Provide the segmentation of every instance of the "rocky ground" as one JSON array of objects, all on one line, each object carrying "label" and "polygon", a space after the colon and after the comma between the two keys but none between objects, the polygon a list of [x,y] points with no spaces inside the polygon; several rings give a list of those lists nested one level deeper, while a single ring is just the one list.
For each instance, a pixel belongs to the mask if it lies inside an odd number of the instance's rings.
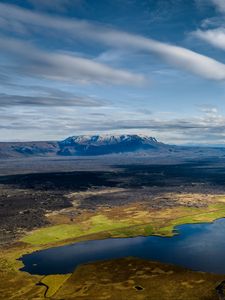
[{"label": "rocky ground", "polygon": [[44,226],[50,223],[45,216],[46,212],[54,210],[59,210],[63,208],[72,206],[69,199],[64,196],[63,193],[51,191],[33,190],[27,189],[25,190],[17,188],[13,188],[2,186],[0,188],[0,245],[15,239],[25,232],[30,230]]},{"label": "rocky ground", "polygon": [[[60,211],[72,207],[66,212],[73,218],[82,213],[88,211],[94,211],[100,208],[112,208],[127,205],[134,203],[144,204],[147,209],[164,209],[178,206],[191,207],[204,207],[213,202],[216,195],[221,195],[225,194],[225,176],[224,167],[225,163],[214,161],[202,161],[193,163],[158,165],[148,165],[144,164],[134,165],[125,165],[115,166],[110,170],[63,172],[28,174],[1,176],[0,181],[0,243],[3,244],[13,240],[27,231],[48,225],[50,221],[45,215],[55,211]],[[74,198],[77,202],[74,208]]]}]

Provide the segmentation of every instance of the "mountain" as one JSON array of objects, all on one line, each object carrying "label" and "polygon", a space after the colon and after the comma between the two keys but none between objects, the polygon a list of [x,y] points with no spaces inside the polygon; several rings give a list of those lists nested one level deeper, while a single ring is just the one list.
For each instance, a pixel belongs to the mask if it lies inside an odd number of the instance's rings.
[{"label": "mountain", "polygon": [[95,135],[91,136],[85,135],[80,136],[73,136],[68,138],[63,141],[59,142],[59,146],[60,150],[56,153],[59,155],[76,155],[80,156],[89,155],[102,155],[116,153],[132,152],[136,151],[145,150],[155,150],[166,145],[157,141],[155,138],[147,136],[139,135]]},{"label": "mountain", "polygon": [[0,143],[0,158],[10,158],[40,156],[54,156],[58,155],[63,156],[82,156],[103,155],[107,154],[131,152],[142,151],[155,151],[164,148],[168,148],[169,146],[159,142],[154,138],[149,136],[139,135],[82,135],[80,136],[71,136],[62,141],[56,142],[58,141],[34,142],[5,142]]}]

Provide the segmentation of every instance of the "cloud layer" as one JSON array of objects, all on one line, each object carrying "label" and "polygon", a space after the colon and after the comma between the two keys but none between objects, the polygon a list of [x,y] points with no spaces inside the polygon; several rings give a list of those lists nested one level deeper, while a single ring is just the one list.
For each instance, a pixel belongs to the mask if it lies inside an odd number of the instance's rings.
[{"label": "cloud layer", "polygon": [[[43,134],[49,139],[60,139],[72,134],[80,134],[101,132],[106,133],[120,132],[127,133],[135,133],[140,132],[155,136],[160,140],[164,142],[178,144],[189,143],[196,144],[203,143],[207,140],[209,144],[224,144],[225,136],[225,117],[219,114],[216,108],[203,108],[200,115],[196,114],[194,117],[184,118],[163,119],[153,115],[148,117],[140,112],[136,112],[136,118],[128,110],[126,116],[121,115],[114,111],[109,113],[103,109],[101,115],[94,107],[87,110],[85,108],[85,115],[77,115],[75,119],[76,108],[72,109],[71,107],[65,108],[55,107],[51,116],[46,113],[46,108],[39,111],[30,109],[22,110],[15,110],[10,119],[7,115],[7,106],[4,110],[0,111],[1,122],[0,127],[6,133],[5,140],[10,137],[10,133],[14,133],[15,139],[20,139],[26,133],[27,139],[40,140]],[[29,121],[29,128],[26,126]]]}]

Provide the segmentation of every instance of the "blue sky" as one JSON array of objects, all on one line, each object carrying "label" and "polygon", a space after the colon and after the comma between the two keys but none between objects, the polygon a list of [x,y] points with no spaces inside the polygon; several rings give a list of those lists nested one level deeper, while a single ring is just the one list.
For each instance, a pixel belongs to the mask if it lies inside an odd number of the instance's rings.
[{"label": "blue sky", "polygon": [[39,140],[60,140],[70,135],[108,133],[139,133],[151,135],[164,142],[178,144],[225,144],[225,0],[51,0],[8,0],[0,2],[0,141]]}]

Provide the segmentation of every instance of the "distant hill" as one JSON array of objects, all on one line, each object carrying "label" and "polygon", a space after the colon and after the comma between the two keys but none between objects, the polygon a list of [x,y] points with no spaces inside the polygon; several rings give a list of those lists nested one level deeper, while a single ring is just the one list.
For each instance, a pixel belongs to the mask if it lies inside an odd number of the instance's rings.
[{"label": "distant hill", "polygon": [[59,142],[49,142],[45,141],[47,142],[0,142],[0,158],[13,158],[31,156],[37,156],[56,155],[57,151],[59,150],[58,143]]},{"label": "distant hill", "polygon": [[53,156],[57,155],[66,156],[88,156],[130,152],[143,151],[156,151],[161,149],[171,147],[167,145],[159,142],[153,137],[141,135],[83,135],[79,136],[71,136],[62,141],[56,142],[52,141],[40,142],[5,142],[0,143],[0,158],[6,158],[34,156]]}]

